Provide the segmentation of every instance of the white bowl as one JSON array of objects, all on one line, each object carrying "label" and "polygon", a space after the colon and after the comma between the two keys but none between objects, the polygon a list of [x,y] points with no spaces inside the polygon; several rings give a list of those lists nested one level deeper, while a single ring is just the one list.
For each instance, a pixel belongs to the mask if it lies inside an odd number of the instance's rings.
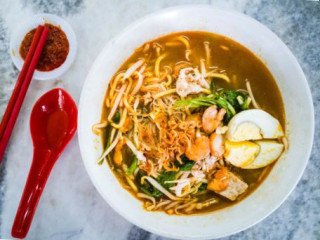
[{"label": "white bowl", "polygon": [[59,17],[51,14],[38,14],[27,20],[18,27],[14,32],[11,37],[10,44],[10,53],[12,60],[17,68],[20,70],[22,69],[24,61],[21,57],[19,53],[20,45],[23,40],[25,35],[31,30],[38,27],[38,25],[43,25],[46,23],[50,23],[57,26],[60,26],[66,35],[69,42],[69,52],[67,57],[63,64],[57,68],[50,71],[41,71],[35,70],[33,78],[39,80],[53,80],[58,78],[68,70],[72,64],[75,58],[77,50],[77,43],[76,36],[72,28],[66,21]]},{"label": "white bowl", "polygon": [[[305,76],[297,61],[285,44],[270,30],[255,20],[245,15],[239,13],[217,9],[203,5],[192,5],[171,8],[160,11],[143,18],[128,27],[114,39],[109,41],[91,68],[84,85],[80,99],[78,133],[81,152],[86,169],[94,185],[104,199],[121,215],[134,224],[144,229],[157,234],[172,238],[193,239],[216,238],[233,234],[243,230],[259,222],[273,212],[290,194],[300,179],[305,168],[311,151],[314,131],[314,113],[311,95]],[[262,59],[276,80],[283,97],[287,122],[286,127],[290,145],[289,151],[280,158],[268,177],[256,191],[238,204],[209,214],[196,216],[170,216],[160,212],[147,212],[142,209],[142,204],[122,187],[106,164],[99,166],[96,161],[101,152],[100,138],[94,135],[91,130],[92,125],[100,121],[103,99],[110,79],[116,72],[123,62],[133,53],[134,49],[145,42],[166,34],[190,30],[198,30],[216,33],[229,37],[245,46]]]}]

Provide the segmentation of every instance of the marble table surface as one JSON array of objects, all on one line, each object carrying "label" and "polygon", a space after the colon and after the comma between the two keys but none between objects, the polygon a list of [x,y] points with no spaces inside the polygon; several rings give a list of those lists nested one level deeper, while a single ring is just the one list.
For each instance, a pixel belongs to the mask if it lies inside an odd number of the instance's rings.
[{"label": "marble table surface", "polygon": [[[10,238],[11,227],[31,162],[32,156],[32,147],[29,129],[30,112],[35,102],[43,93],[57,86],[66,88],[78,103],[81,88],[91,64],[107,41],[133,21],[149,13],[165,7],[190,3],[204,3],[227,9],[232,9],[245,13],[263,23],[278,35],[288,46],[301,64],[310,85],[316,112],[316,134],[311,158],[302,178],[297,187],[281,207],[263,221],[247,230],[224,239],[320,239],[320,115],[320,1],[294,0],[203,0],[196,1],[180,0],[122,0],[0,0],[0,117],[2,116],[18,74],[9,57],[9,41],[11,32],[25,19],[37,13],[46,12],[60,15],[72,25],[78,38],[78,54],[75,62],[69,71],[58,80],[45,82],[33,81],[28,92],[15,127],[3,162],[0,167],[0,238]],[[55,166],[44,191],[28,235],[28,239],[57,239],[61,240],[72,239],[137,239],[147,240],[164,238],[145,231],[129,223],[115,212],[99,195],[90,181],[82,163],[77,138],[74,138]]]}]

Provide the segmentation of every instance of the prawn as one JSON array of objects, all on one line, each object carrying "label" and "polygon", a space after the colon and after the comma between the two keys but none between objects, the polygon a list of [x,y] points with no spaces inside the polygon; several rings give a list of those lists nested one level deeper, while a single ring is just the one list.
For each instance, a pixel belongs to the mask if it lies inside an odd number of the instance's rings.
[{"label": "prawn", "polygon": [[210,150],[211,155],[212,155],[219,159],[222,159],[224,152],[225,152],[224,141],[222,134],[219,134],[215,132],[213,133],[212,133],[209,140]]},{"label": "prawn", "polygon": [[186,158],[187,156],[190,160],[197,161],[201,160],[207,157],[210,153],[209,138],[205,136],[201,136],[197,138],[196,138],[195,142],[187,149],[186,154]]},{"label": "prawn", "polygon": [[224,117],[225,113],[226,115],[226,110],[223,108],[221,108],[218,112],[216,104],[206,109],[202,117],[202,125],[205,132],[209,134],[213,132],[216,128],[220,126]]}]

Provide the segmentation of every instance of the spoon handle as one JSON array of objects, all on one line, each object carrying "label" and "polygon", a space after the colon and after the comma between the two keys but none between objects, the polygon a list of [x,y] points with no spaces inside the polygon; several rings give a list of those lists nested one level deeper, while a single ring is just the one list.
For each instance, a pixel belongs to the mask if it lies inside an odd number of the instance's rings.
[{"label": "spoon handle", "polygon": [[11,235],[16,238],[23,238],[27,235],[41,195],[56,159],[59,157],[53,154],[47,149],[42,149],[34,148],[34,152],[32,164],[30,170],[26,184],[24,190],[15,218],[12,229]]}]

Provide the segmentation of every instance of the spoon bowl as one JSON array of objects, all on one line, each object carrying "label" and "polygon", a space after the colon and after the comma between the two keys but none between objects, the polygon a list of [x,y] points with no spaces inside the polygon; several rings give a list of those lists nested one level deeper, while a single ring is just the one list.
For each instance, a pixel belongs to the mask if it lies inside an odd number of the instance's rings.
[{"label": "spoon bowl", "polygon": [[27,234],[29,229],[39,200],[51,171],[55,163],[76,132],[77,126],[77,108],[75,103],[69,94],[62,89],[57,88],[50,91],[43,95],[36,103],[32,111],[30,121],[30,127],[34,149],[33,161],[19,206],[17,212],[13,225],[11,235],[16,238],[24,238]]},{"label": "spoon bowl", "polygon": [[77,125],[76,121],[77,117],[77,109],[75,104],[73,100],[69,94],[62,89],[53,89],[45,94],[38,100],[33,109],[31,114],[30,123],[30,127],[33,143],[33,145],[39,147],[53,151],[58,152],[62,151],[67,144],[73,136],[76,130]]}]

